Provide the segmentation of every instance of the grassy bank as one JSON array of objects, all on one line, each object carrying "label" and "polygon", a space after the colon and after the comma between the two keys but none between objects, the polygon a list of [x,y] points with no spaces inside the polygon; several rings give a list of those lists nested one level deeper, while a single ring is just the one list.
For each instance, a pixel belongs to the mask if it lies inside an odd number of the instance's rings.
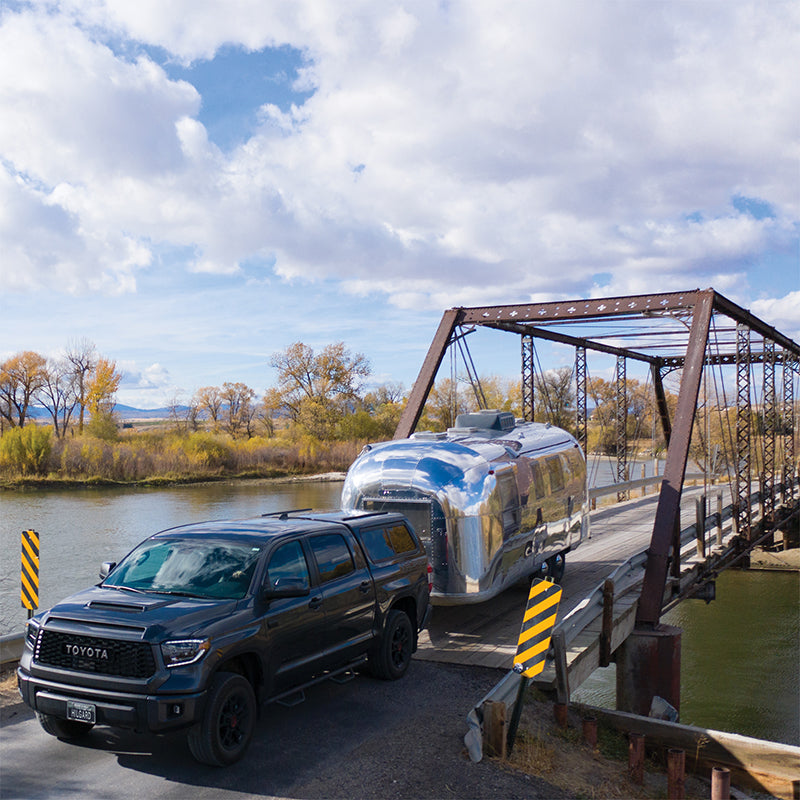
[{"label": "grassy bank", "polygon": [[345,471],[363,446],[363,442],[320,442],[315,440],[256,437],[248,439],[234,439],[224,434],[161,432],[124,432],[114,441],[86,435],[56,439],[48,428],[27,427],[6,432],[0,440],[0,488],[67,488],[85,486],[153,486],[249,478],[279,478]]}]

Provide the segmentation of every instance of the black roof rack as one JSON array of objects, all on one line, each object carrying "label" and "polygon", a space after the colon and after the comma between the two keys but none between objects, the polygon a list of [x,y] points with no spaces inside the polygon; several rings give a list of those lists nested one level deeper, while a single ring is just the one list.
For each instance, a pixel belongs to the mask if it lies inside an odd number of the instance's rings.
[{"label": "black roof rack", "polygon": [[260,516],[265,517],[277,516],[280,519],[284,520],[288,519],[290,514],[302,513],[314,510],[310,508],[301,508],[299,509],[293,509],[289,510],[277,511],[265,513]]}]

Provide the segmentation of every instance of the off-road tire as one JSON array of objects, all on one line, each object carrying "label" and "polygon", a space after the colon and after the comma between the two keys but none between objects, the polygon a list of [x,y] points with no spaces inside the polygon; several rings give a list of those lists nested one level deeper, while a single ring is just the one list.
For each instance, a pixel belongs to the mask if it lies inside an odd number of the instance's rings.
[{"label": "off-road tire", "polygon": [[381,637],[375,650],[370,656],[369,660],[370,668],[375,676],[384,680],[396,680],[404,676],[411,661],[413,650],[414,635],[410,618],[401,610],[392,610],[388,614]]},{"label": "off-road tire", "polygon": [[202,720],[188,731],[188,742],[191,753],[197,761],[214,766],[226,766],[234,763],[244,755],[250,743],[256,725],[257,707],[254,691],[249,681],[238,673],[220,672],[213,678]]},{"label": "off-road tire", "polygon": [[40,712],[36,712],[36,717],[43,730],[49,734],[63,740],[69,740],[79,738],[87,734],[94,726],[92,723],[65,719],[53,715]]}]

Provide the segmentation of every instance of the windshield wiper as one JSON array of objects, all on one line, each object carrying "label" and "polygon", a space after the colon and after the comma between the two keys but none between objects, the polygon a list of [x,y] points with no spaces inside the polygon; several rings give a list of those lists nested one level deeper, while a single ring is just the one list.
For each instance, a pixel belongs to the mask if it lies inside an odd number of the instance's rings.
[{"label": "windshield wiper", "polygon": [[148,593],[144,590],[140,589],[123,585],[101,584],[101,588],[108,588],[126,591],[134,593]]},{"label": "windshield wiper", "polygon": [[151,592],[153,593],[194,598],[207,599],[204,595],[201,595],[184,591],[164,590],[160,590],[152,589]]}]

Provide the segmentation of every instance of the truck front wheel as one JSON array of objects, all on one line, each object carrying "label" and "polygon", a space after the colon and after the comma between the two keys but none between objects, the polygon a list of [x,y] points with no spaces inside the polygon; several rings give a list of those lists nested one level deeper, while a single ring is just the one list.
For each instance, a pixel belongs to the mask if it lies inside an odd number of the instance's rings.
[{"label": "truck front wheel", "polygon": [[52,715],[39,712],[35,712],[38,721],[41,726],[47,733],[60,739],[68,740],[78,738],[88,733],[93,727],[93,723],[69,720]]},{"label": "truck front wheel", "polygon": [[378,677],[385,680],[395,680],[401,678],[407,670],[411,660],[413,645],[413,630],[408,615],[398,610],[393,610],[388,614],[383,631],[375,652],[370,658],[370,665],[374,674]]},{"label": "truck front wheel", "polygon": [[221,672],[213,678],[202,720],[189,730],[188,742],[191,753],[197,761],[214,766],[227,766],[237,761],[244,755],[253,735],[256,719],[256,702],[253,688],[247,679],[237,673]]}]

